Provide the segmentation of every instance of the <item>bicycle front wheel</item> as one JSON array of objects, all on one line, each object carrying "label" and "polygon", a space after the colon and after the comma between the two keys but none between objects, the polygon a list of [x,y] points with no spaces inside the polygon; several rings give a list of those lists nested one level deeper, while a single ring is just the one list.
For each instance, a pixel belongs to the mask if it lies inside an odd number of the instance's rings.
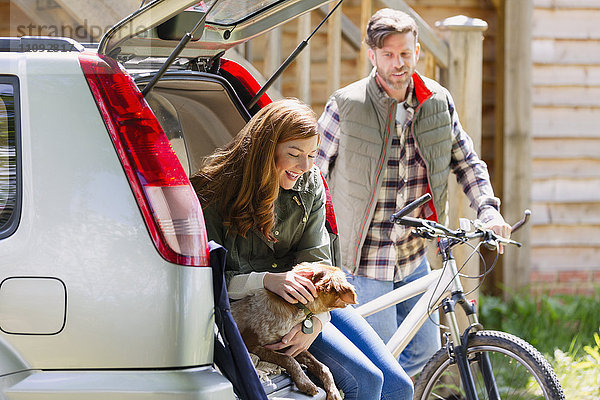
[{"label": "bicycle front wheel", "polygon": [[[557,400],[565,399],[561,386],[551,366],[535,348],[520,338],[503,332],[491,331],[480,331],[470,336],[467,351],[468,362],[475,384],[475,390],[479,399],[528,400],[538,399]],[[426,400],[435,399],[458,400],[467,399],[456,362],[450,357],[446,348],[441,348],[426,364],[415,385],[415,400]],[[486,359],[490,359],[488,365]]]}]

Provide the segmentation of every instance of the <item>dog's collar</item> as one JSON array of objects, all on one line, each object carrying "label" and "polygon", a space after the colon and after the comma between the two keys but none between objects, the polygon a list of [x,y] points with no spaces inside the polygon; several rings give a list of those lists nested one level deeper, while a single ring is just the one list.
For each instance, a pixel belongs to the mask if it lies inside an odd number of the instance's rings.
[{"label": "dog's collar", "polygon": [[304,312],[305,316],[305,318],[302,323],[302,332],[305,334],[309,334],[313,333],[313,324],[312,317],[314,316],[313,312],[308,309],[305,305],[299,302],[298,302],[294,304],[297,306],[295,307],[297,307]]}]

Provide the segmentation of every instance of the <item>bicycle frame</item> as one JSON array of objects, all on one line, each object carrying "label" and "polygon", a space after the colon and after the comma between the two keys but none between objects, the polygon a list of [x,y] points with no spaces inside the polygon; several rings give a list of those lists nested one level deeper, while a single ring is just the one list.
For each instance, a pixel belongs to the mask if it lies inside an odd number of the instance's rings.
[{"label": "bicycle frame", "polygon": [[[482,329],[473,306],[466,301],[456,262],[452,256],[451,248],[460,242],[451,239],[441,238],[438,243],[438,248],[443,260],[443,267],[437,270],[433,270],[429,274],[379,297],[357,308],[358,312],[364,317],[423,293],[424,293],[390,339],[386,345],[396,359],[415,335],[429,316],[436,311],[440,303],[446,316],[451,338],[451,351],[455,353],[457,364],[468,400],[478,399],[472,374],[469,368],[466,354],[467,348],[466,344],[467,336],[471,328]],[[491,399],[499,400],[499,396],[489,358],[483,353],[480,357],[480,368],[484,377],[485,385]],[[468,318],[470,325],[462,337],[456,317],[455,307],[457,303],[462,307]]]},{"label": "bicycle frame", "polygon": [[[423,293],[424,294],[412,309],[386,345],[396,359],[415,335],[429,316],[434,312],[444,299],[455,293],[462,295],[463,287],[459,277],[455,260],[451,258],[444,261],[442,269],[432,270],[429,274],[357,307],[357,311],[364,317],[368,316],[377,312]],[[453,341],[457,344],[461,343],[460,332],[453,312],[446,314],[450,317],[448,322]]]},{"label": "bicycle frame", "polygon": [[[452,248],[473,239],[481,239],[484,244],[496,245],[500,243],[521,246],[518,242],[500,237],[489,230],[484,230],[479,224],[474,232],[469,233],[462,229],[454,231],[438,223],[406,216],[417,207],[432,198],[427,193],[408,205],[391,217],[391,221],[402,225],[416,228],[415,233],[424,238],[438,240],[437,246],[443,262],[443,267],[438,270],[433,270],[429,274],[357,307],[359,314],[365,317],[418,295],[423,294],[390,339],[386,345],[395,358],[404,350],[430,315],[441,305],[450,334],[445,345],[448,356],[457,366],[464,394],[468,400],[478,400],[478,395],[470,365],[470,361],[476,360],[484,382],[485,390],[491,400],[500,400],[500,395],[489,356],[486,352],[478,352],[475,359],[469,359],[469,340],[473,331],[483,330],[483,326],[479,323],[474,305],[466,299],[456,263],[452,255]],[[456,304],[460,305],[468,319],[469,325],[462,335],[456,318],[455,309]],[[512,227],[514,232],[528,220],[530,213],[527,209],[523,219]],[[478,252],[478,247],[473,249]]]}]

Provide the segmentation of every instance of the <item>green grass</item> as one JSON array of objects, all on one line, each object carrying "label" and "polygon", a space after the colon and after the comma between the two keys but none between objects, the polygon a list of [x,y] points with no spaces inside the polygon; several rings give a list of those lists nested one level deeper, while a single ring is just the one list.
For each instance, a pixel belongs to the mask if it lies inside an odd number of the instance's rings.
[{"label": "green grass", "polygon": [[480,318],[486,329],[500,330],[516,335],[526,340],[544,354],[553,354],[555,349],[578,356],[584,355],[583,346],[593,344],[593,336],[600,327],[600,290],[590,297],[569,295],[561,295],[551,296],[543,295],[539,297],[521,294],[512,296],[511,300],[505,301],[497,297],[481,296],[480,303]]},{"label": "green grass", "polygon": [[600,338],[597,332],[594,336],[595,342],[595,346],[586,345],[583,349],[586,355],[578,356],[556,349],[554,355],[550,360],[565,393],[566,399],[573,400],[596,400],[600,398]]},{"label": "green grass", "polygon": [[513,334],[526,340],[543,353],[551,363],[565,392],[566,398],[570,400],[595,400],[600,398],[600,290],[592,297],[563,295],[534,297],[530,295],[514,295],[510,301],[504,301],[499,298],[488,296],[480,296],[480,318],[486,329],[500,330]]}]

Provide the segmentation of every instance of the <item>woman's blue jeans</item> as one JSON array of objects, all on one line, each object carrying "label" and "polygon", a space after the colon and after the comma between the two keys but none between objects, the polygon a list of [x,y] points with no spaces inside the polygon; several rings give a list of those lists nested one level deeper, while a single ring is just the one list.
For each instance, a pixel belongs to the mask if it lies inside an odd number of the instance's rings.
[{"label": "woman's blue jeans", "polygon": [[[431,357],[441,346],[439,323],[439,317],[437,313],[433,313],[424,324],[400,355],[398,360],[406,372],[411,376],[417,374]],[[348,275],[348,281],[354,285],[356,290],[359,304],[364,304],[380,296],[428,274],[431,270],[428,262],[425,257],[423,262],[408,276],[401,282],[381,281],[359,276]],[[419,295],[396,305],[380,311],[367,317],[366,320],[386,343],[389,340],[422,295]]]},{"label": "woman's blue jeans", "polygon": [[326,324],[322,332],[308,349],[316,358],[329,367],[338,388],[344,392],[345,400],[370,400],[389,399],[400,400],[404,399],[411,400],[413,395],[413,385],[411,380],[370,325],[351,306],[343,309],[337,309],[331,312],[331,324]]}]

